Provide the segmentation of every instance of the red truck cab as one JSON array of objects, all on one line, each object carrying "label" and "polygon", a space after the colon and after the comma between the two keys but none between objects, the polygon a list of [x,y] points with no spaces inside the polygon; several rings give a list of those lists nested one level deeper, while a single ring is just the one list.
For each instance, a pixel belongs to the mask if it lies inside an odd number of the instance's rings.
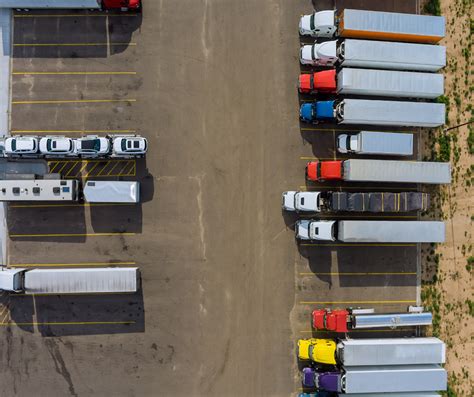
[{"label": "red truck cab", "polygon": [[311,181],[337,180],[342,180],[342,173],[343,165],[341,160],[337,160],[335,161],[317,161],[309,162],[306,167],[306,178]]},{"label": "red truck cab", "polygon": [[347,310],[341,309],[332,310],[328,309],[317,309],[312,312],[313,328],[317,330],[324,330],[343,333],[348,332],[347,323],[349,313]]},{"label": "red truck cab", "polygon": [[122,9],[137,10],[140,8],[141,4],[141,0],[102,0],[103,7],[106,9]]},{"label": "red truck cab", "polygon": [[300,93],[308,93],[312,94],[319,93],[336,93],[336,70],[334,69],[311,73],[306,73],[300,74],[299,78],[298,87]]}]

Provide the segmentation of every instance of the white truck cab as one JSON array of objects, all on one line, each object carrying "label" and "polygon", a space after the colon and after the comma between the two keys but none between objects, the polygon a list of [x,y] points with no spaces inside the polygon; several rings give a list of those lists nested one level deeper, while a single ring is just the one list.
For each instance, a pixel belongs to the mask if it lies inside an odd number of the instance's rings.
[{"label": "white truck cab", "polygon": [[320,200],[321,192],[307,192],[291,191],[287,191],[282,194],[282,208],[287,211],[306,212],[321,212],[320,204]]},{"label": "white truck cab", "polygon": [[360,150],[359,147],[359,143],[358,136],[356,135],[340,134],[337,139],[337,148],[338,152],[343,153],[353,152],[357,152]]},{"label": "white truck cab", "polygon": [[296,222],[295,227],[296,238],[302,240],[334,241],[336,241],[334,227],[335,228],[336,221],[319,221],[302,219]]},{"label": "white truck cab", "polygon": [[308,35],[314,37],[321,37],[330,38],[334,36],[337,30],[336,25],[336,12],[333,10],[326,10],[307,15],[303,15],[300,20],[299,27],[299,31],[301,35]]},{"label": "white truck cab", "polygon": [[334,66],[338,60],[337,53],[337,40],[320,43],[316,43],[312,45],[305,45],[301,47],[300,52],[300,60],[301,64],[305,65],[320,66]]}]

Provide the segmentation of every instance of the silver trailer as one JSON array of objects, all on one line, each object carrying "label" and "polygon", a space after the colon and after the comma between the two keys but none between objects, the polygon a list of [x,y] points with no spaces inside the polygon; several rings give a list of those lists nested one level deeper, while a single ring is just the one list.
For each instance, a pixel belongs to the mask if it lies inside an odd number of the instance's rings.
[{"label": "silver trailer", "polygon": [[342,37],[358,37],[372,39],[386,39],[396,41],[404,41],[426,43],[435,43],[441,40],[445,35],[445,18],[441,16],[436,16],[412,14],[387,12],[374,11],[350,9],[343,9],[337,17],[338,27],[338,35]]},{"label": "silver trailer", "polygon": [[[444,342],[437,338],[429,337],[421,338],[398,338],[376,339],[355,339],[341,340],[337,345],[337,349],[336,353],[339,361],[343,366],[364,366],[397,365],[445,364],[446,359],[446,348]],[[407,314],[406,316],[416,317],[416,314]],[[378,317],[374,315],[365,317]],[[369,324],[367,328],[372,327]]]},{"label": "silver trailer", "polygon": [[413,134],[409,133],[383,132],[367,131],[362,131],[354,135],[340,134],[337,139],[337,148],[340,153],[368,154],[403,156],[409,156],[413,155]]},{"label": "silver trailer", "polygon": [[436,221],[356,221],[342,220],[337,223],[337,240],[344,242],[358,242],[401,243],[441,243],[445,241],[445,226],[444,222]]},{"label": "silver trailer", "polygon": [[95,203],[139,203],[140,199],[140,186],[139,182],[117,181],[87,181],[84,188],[84,197],[86,202]]},{"label": "silver trailer", "polygon": [[446,66],[446,50],[445,46],[390,42],[346,39],[339,44],[336,51],[339,65],[345,67],[355,67],[422,71],[435,72]]},{"label": "silver trailer", "polygon": [[393,182],[437,184],[447,184],[451,183],[451,170],[450,163],[385,160],[359,159],[348,159],[343,162],[343,180],[347,181],[364,182]]},{"label": "silver trailer", "polygon": [[340,386],[342,392],[349,393],[365,393],[388,392],[413,392],[444,391],[447,387],[447,373],[440,365],[405,365],[401,366],[344,367],[344,373],[340,379]]},{"label": "silver trailer", "polygon": [[343,68],[337,75],[337,93],[342,94],[378,96],[408,97],[433,99],[444,94],[444,79],[442,74],[399,71],[393,71],[369,69]]},{"label": "silver trailer", "polygon": [[344,99],[336,105],[335,113],[336,113],[337,122],[341,124],[354,124],[375,125],[400,126],[436,127],[444,124],[445,120],[445,104],[441,103],[408,102],[404,101],[391,101],[373,100],[351,99]]},{"label": "silver trailer", "polygon": [[100,0],[0,0],[0,8],[25,9],[100,9],[102,1]]},{"label": "silver trailer", "polygon": [[441,397],[439,393],[433,392],[401,392],[399,393],[339,393],[338,396],[341,397]]},{"label": "silver trailer", "polygon": [[432,313],[428,312],[422,312],[420,313],[409,313],[387,314],[378,314],[362,315],[355,314],[351,316],[352,322],[351,329],[364,329],[390,327],[394,328],[402,326],[415,326],[432,325]]},{"label": "silver trailer", "polygon": [[78,201],[78,181],[74,180],[44,179],[34,179],[30,180],[0,180],[0,201]]},{"label": "silver trailer", "polygon": [[118,267],[116,268],[93,268],[61,269],[36,269],[24,271],[24,284],[23,289],[26,294],[78,294],[101,293],[131,293],[136,292],[139,286],[139,273],[137,267],[123,268]]}]

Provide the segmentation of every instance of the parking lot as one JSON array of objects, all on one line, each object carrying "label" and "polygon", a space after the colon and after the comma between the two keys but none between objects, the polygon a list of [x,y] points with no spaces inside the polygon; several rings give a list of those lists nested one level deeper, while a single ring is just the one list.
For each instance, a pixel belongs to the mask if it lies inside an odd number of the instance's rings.
[{"label": "parking lot", "polygon": [[[142,276],[142,291],[133,295],[53,296],[0,296],[1,332],[4,338],[2,395],[74,396],[289,396],[299,391],[298,365],[295,355],[296,339],[311,336],[310,311],[317,307],[374,307],[377,311],[402,310],[417,302],[418,248],[417,244],[295,244],[293,227],[296,217],[281,213],[281,192],[304,189],[417,190],[417,186],[325,184],[306,184],[304,176],[305,163],[315,158],[335,159],[335,135],[342,130],[333,125],[314,126],[299,124],[298,110],[301,99],[297,92],[299,38],[297,27],[300,14],[312,12],[311,1],[144,1],[143,14],[103,14],[95,12],[27,12],[15,16],[12,73],[11,134],[75,136],[138,133],[149,139],[147,159],[99,161],[49,160],[49,172],[58,172],[67,178],[140,180],[143,198],[140,206],[46,203],[9,205],[9,266],[21,267],[139,266]],[[382,1],[337,1],[337,7],[380,9]],[[416,1],[382,2],[386,10],[415,12]],[[374,219],[416,219],[416,213],[381,217],[373,215]],[[318,8],[334,6],[329,2],[318,2]],[[394,333],[411,334],[413,330]]]}]

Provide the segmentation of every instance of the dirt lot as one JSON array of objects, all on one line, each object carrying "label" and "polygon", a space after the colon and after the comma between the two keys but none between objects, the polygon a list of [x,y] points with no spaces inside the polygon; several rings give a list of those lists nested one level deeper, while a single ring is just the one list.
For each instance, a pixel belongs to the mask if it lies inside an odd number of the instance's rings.
[{"label": "dirt lot", "polygon": [[453,165],[453,182],[450,187],[437,190],[438,198],[435,209],[428,216],[443,217],[447,223],[447,243],[437,247],[432,247],[424,252],[423,285],[423,298],[437,316],[432,332],[447,342],[448,350],[446,367],[449,371],[450,391],[453,395],[465,396],[474,394],[472,375],[474,368],[472,342],[472,336],[474,308],[472,300],[472,289],[474,258],[472,249],[473,227],[473,173],[474,133],[472,121],[473,88],[472,67],[472,16],[473,10],[471,2],[459,2],[441,1],[441,12],[447,19],[447,38],[441,42],[447,47],[448,66],[445,70],[445,100],[449,108],[448,121],[445,131],[434,131],[424,140],[425,156],[445,161],[451,161]]},{"label": "dirt lot", "polygon": [[[154,396],[236,396],[293,395],[300,386],[294,349],[297,338],[311,336],[309,313],[313,307],[340,306],[375,306],[378,311],[403,309],[417,302],[417,245],[352,247],[332,245],[296,246],[292,226],[296,218],[281,214],[280,199],[283,190],[327,188],[304,184],[304,164],[310,158],[334,157],[334,125],[318,129],[298,124],[299,100],[295,85],[299,73],[297,24],[300,14],[312,11],[310,1],[144,1],[143,17],[61,12],[15,18],[12,88],[12,131],[24,134],[79,134],[135,131],[147,137],[151,146],[147,159],[113,173],[111,167],[90,176],[141,180],[144,203],[139,207],[111,206],[9,206],[10,266],[138,265],[142,272],[142,290],[134,296],[45,297],[3,296],[4,317],[1,331],[6,347],[2,349],[1,394],[8,396]],[[414,11],[415,1],[386,3],[389,10]],[[68,164],[69,177],[87,177],[78,165]],[[361,189],[415,189],[415,186],[357,186]],[[362,1],[358,7],[380,7],[381,2]],[[332,7],[331,2],[318,2],[318,7]],[[413,334],[412,329],[396,334]]]}]

